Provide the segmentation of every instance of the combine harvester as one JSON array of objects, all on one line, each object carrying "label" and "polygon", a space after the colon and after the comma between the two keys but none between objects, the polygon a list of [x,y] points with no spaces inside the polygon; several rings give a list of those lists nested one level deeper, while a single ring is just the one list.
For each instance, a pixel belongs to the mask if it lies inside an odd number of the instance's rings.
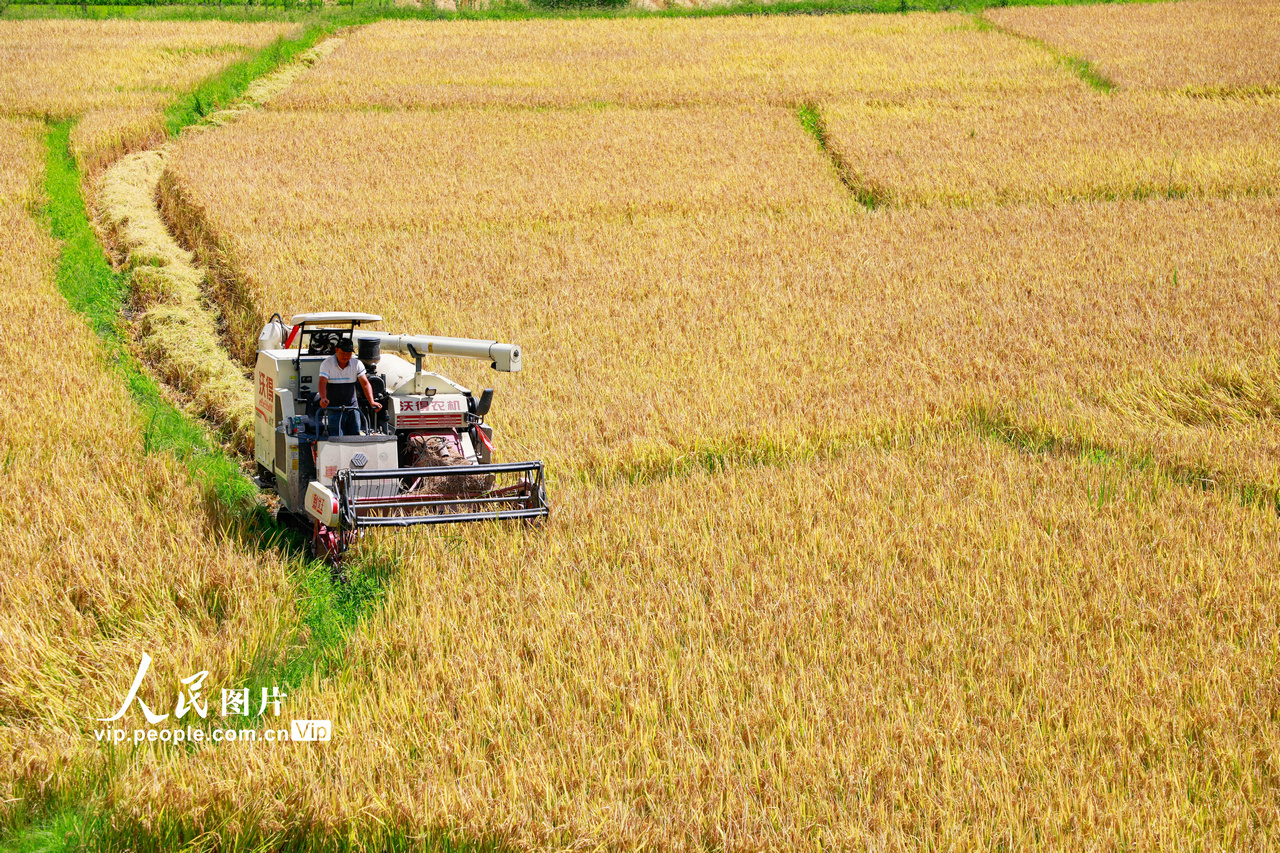
[{"label": "combine harvester", "polygon": [[[288,328],[276,314],[259,335],[255,383],[255,454],[259,487],[276,491],[280,499],[279,519],[310,534],[312,554],[336,565],[364,528],[506,519],[541,520],[549,516],[542,461],[492,464],[493,429],[483,421],[492,403],[493,389],[485,389],[479,398],[449,379],[423,369],[423,358],[429,355],[483,360],[499,371],[516,372],[522,368],[519,346],[490,341],[363,331],[360,326],[383,318],[363,313],[327,312],[296,315]],[[349,347],[365,369],[378,410],[369,404],[358,383],[352,405],[321,407],[319,370],[326,358]],[[329,434],[330,420],[345,419],[352,434]]]}]

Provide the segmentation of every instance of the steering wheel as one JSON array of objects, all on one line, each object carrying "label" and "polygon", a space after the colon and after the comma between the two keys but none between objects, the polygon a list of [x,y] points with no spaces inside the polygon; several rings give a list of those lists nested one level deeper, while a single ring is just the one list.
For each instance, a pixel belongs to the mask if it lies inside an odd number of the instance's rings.
[{"label": "steering wheel", "polygon": [[340,338],[340,331],[320,331],[311,332],[307,351],[309,355],[329,355],[334,353]]}]

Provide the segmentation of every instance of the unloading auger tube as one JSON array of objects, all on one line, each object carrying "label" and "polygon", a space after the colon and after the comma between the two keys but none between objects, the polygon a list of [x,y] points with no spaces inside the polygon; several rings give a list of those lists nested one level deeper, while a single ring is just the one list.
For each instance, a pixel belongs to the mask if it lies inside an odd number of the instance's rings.
[{"label": "unloading auger tube", "polygon": [[[255,451],[260,485],[280,494],[280,517],[310,533],[314,553],[336,563],[364,529],[511,519],[538,522],[549,515],[542,461],[493,462],[493,429],[484,419],[493,401],[493,388],[479,395],[422,365],[430,357],[454,357],[487,361],[497,371],[512,373],[522,370],[520,346],[494,341],[367,331],[359,326],[382,320],[378,315],[341,312],[295,315],[287,326],[276,314],[259,335],[255,388]],[[321,406],[320,369],[326,363],[326,408]],[[367,392],[351,363],[363,363]]]},{"label": "unloading auger tube", "polygon": [[383,350],[416,357],[414,353],[489,361],[494,369],[503,372],[518,372],[522,369],[520,346],[492,341],[433,336],[411,335],[392,335],[384,332],[360,331],[355,334],[356,340],[378,340]]}]

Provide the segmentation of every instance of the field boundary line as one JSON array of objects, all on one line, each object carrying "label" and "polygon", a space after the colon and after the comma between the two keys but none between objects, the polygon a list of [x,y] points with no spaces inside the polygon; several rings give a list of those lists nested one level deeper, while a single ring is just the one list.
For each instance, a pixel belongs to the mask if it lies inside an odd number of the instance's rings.
[{"label": "field boundary line", "polygon": [[1234,101],[1254,101],[1273,100],[1280,96],[1280,84],[1260,84],[1249,86],[1188,86],[1176,90],[1172,90],[1171,94],[1181,95],[1192,99]]},{"label": "field boundary line", "polygon": [[614,462],[585,467],[576,471],[576,482],[602,489],[650,484],[704,473],[714,475],[760,468],[787,468],[808,463],[836,461],[861,452],[892,449],[922,440],[947,440],[963,422],[940,421],[930,422],[921,420],[908,427],[886,423],[861,431],[824,432],[814,437],[768,435],[735,437],[662,452],[647,453]]},{"label": "field boundary line", "polygon": [[1097,464],[1102,463],[1114,464],[1131,471],[1152,471],[1172,483],[1185,487],[1224,493],[1246,507],[1261,507],[1270,509],[1280,516],[1280,487],[1245,481],[1221,471],[1160,460],[1149,454],[1136,454],[1084,438],[1062,435],[1053,430],[1021,423],[1008,413],[977,405],[968,411],[969,424],[981,436],[1028,454]]},{"label": "field boundary line", "polygon": [[1040,48],[1051,54],[1062,66],[1073,73],[1093,89],[1109,94],[1120,89],[1118,84],[1104,75],[1087,59],[1069,54],[1059,49],[1042,39],[1027,35],[990,20],[985,15],[986,7],[973,17],[980,30],[993,31],[1008,37],[1024,41]]},{"label": "field boundary line", "polygon": [[804,130],[815,139],[823,155],[828,159],[840,181],[858,203],[868,210],[873,210],[888,203],[890,199],[889,192],[864,179],[832,144],[820,105],[815,101],[806,101],[795,106],[797,117]]}]

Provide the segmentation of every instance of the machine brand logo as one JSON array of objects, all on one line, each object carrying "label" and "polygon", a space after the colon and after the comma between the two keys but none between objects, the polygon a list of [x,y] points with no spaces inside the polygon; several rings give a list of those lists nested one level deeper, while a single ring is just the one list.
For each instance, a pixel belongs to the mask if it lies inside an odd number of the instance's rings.
[{"label": "machine brand logo", "polygon": [[264,419],[268,419],[268,412],[273,408],[274,384],[274,379],[268,376],[265,372],[259,371],[257,387],[257,403],[255,409]]},{"label": "machine brand logo", "polygon": [[462,403],[457,400],[440,401],[426,400],[400,400],[399,411],[403,412],[420,411],[439,411],[458,412],[462,411]]},{"label": "machine brand logo", "polygon": [[[255,702],[250,687],[221,688],[219,702],[210,709],[210,699],[203,695],[209,671],[203,670],[178,681],[176,700],[172,713],[156,713],[139,694],[153,659],[144,652],[137,672],[118,709],[111,716],[95,719],[99,722],[115,722],[124,718],[134,704],[139,706],[148,728],[103,728],[93,730],[92,736],[99,742],[117,744],[127,741],[134,743],[173,743],[213,741],[268,742],[305,741],[330,742],[334,728],[329,720],[293,720],[289,729],[278,727],[283,721],[273,720],[260,728],[253,718],[263,718],[270,707],[269,719],[279,717],[286,694],[276,686],[260,687],[260,702]],[[220,709],[221,724],[210,727],[204,723]],[[192,712],[185,725],[181,721]],[[237,717],[251,718],[236,722]]]}]

